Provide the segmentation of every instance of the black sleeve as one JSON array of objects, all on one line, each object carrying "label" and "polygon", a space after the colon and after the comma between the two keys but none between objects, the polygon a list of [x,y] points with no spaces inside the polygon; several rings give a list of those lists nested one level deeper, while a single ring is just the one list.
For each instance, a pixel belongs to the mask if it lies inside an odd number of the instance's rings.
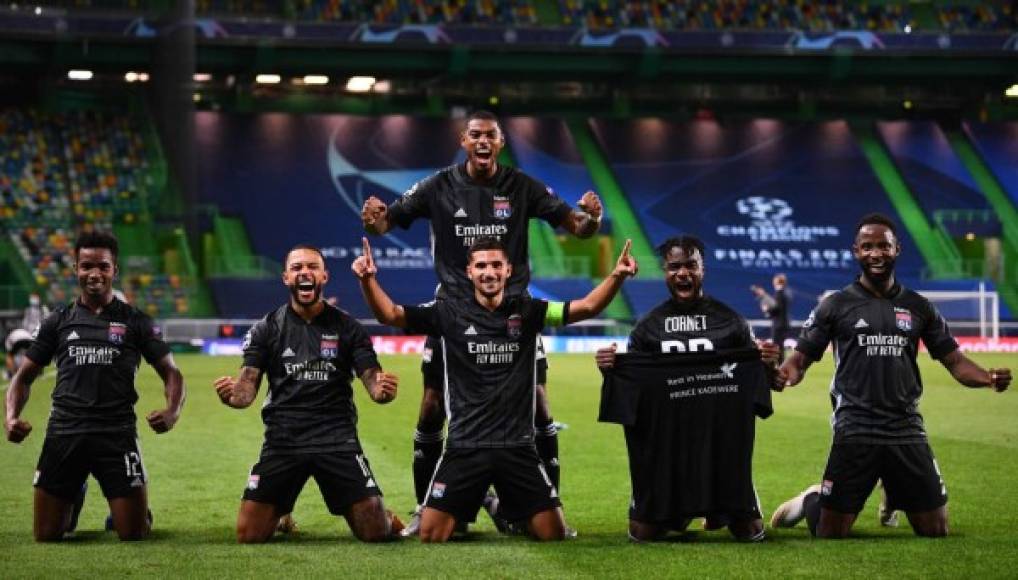
[{"label": "black sleeve", "polygon": [[760,370],[761,379],[755,381],[756,387],[754,394],[754,414],[761,419],[765,419],[773,414],[772,392],[770,382],[771,373],[761,361],[755,363]]},{"label": "black sleeve", "polygon": [[423,334],[431,336],[440,336],[443,334],[441,321],[445,310],[444,303],[438,302],[431,302],[424,304],[415,306],[403,305],[403,307],[407,323],[405,331],[409,334]]},{"label": "black sleeve", "polygon": [[554,194],[552,190],[539,181],[521,173],[526,183],[525,187],[527,203],[527,217],[536,217],[548,222],[552,227],[557,227],[562,223],[572,210],[568,204]]},{"label": "black sleeve", "polygon": [[431,218],[431,202],[435,185],[438,179],[436,174],[416,183],[399,198],[388,206],[386,214],[389,221],[403,229],[408,229],[417,218]]},{"label": "black sleeve", "polygon": [[835,330],[834,304],[837,294],[833,294],[822,301],[810,314],[804,323],[795,349],[801,352],[814,361],[819,361],[831,340]]},{"label": "black sleeve", "polygon": [[646,328],[646,318],[637,323],[630,333],[627,348],[627,352],[640,352],[653,353],[660,352],[660,347],[655,347],[649,337]]},{"label": "black sleeve", "polygon": [[27,357],[40,366],[45,366],[50,363],[57,349],[59,342],[58,328],[63,309],[59,309],[45,318],[40,324],[38,329],[35,329],[31,345],[26,353]]},{"label": "black sleeve", "polygon": [[148,316],[144,314],[140,314],[136,320],[134,330],[136,333],[139,349],[142,355],[148,364],[153,366],[160,360],[171,352],[169,347],[163,339],[160,327]]},{"label": "black sleeve", "polygon": [[641,373],[637,363],[630,363],[635,357],[625,354],[619,354],[616,359],[615,367],[608,372],[602,371],[603,381],[601,389],[601,398],[599,408],[598,421],[631,426],[636,424],[639,417],[639,410],[642,387],[647,382]]},{"label": "black sleeve", "polygon": [[933,304],[924,300],[922,316],[925,326],[922,333],[921,338],[932,358],[939,360],[958,349],[959,345],[953,337],[945,320]]},{"label": "black sleeve", "polygon": [[[540,299],[528,298],[524,298],[523,317],[523,322],[526,332],[537,334],[545,327],[549,305],[548,301]],[[563,304],[563,319],[562,326],[566,323],[568,312],[568,302]]]},{"label": "black sleeve", "polygon": [[355,320],[351,319],[348,323],[346,343],[351,345],[350,352],[352,366],[359,378],[365,371],[374,368],[381,368],[370,337],[360,323]]},{"label": "black sleeve", "polygon": [[267,370],[271,359],[271,346],[269,322],[269,317],[267,316],[254,325],[245,336],[242,346],[243,352],[243,361],[242,366],[256,368],[263,371]]}]

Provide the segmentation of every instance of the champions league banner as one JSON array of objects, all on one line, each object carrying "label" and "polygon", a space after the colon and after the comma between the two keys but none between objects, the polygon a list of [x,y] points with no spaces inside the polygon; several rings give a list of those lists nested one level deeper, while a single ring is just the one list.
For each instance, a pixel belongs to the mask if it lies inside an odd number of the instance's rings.
[{"label": "champions league banner", "polygon": [[[340,306],[362,315],[366,313],[358,288],[347,279],[351,262],[361,253],[363,230],[360,213],[364,199],[373,195],[389,204],[418,181],[462,159],[459,147],[459,122],[416,118],[404,116],[362,117],[346,115],[315,115],[269,114],[247,115],[200,112],[195,114],[199,165],[199,185],[203,203],[213,204],[224,214],[243,218],[255,253],[280,263],[291,246],[305,242],[321,248],[332,276],[325,296],[338,296]],[[376,262],[396,300],[415,303],[430,299],[437,283],[430,251],[429,226],[421,220],[407,230],[398,229],[371,240]],[[280,286],[279,303],[286,299]]]},{"label": "champions league banner", "polygon": [[[722,125],[714,121],[668,122],[658,119],[641,119],[624,122],[593,120],[591,125],[652,244],[681,233],[697,234],[706,243],[707,290],[742,313],[760,312],[748,288],[750,284],[767,285],[776,272],[788,273],[790,287],[798,294],[793,300],[793,315],[803,317],[823,291],[845,287],[859,270],[851,253],[855,222],[865,213],[876,211],[897,215],[845,121],[797,124],[765,119]],[[898,229],[905,250],[898,263],[898,273],[907,281],[918,277],[923,260],[904,227]]]}]

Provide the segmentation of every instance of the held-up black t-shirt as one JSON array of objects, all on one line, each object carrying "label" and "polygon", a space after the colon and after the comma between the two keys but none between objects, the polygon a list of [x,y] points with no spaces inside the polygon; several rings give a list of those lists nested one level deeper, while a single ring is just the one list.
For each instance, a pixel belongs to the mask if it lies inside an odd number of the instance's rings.
[{"label": "held-up black t-shirt", "polygon": [[744,318],[726,305],[707,295],[696,300],[683,302],[668,298],[639,320],[630,335],[628,348],[629,352],[662,353],[693,353],[754,346],[754,340],[750,327]]},{"label": "held-up black t-shirt", "polygon": [[392,223],[406,229],[418,218],[430,219],[433,242],[433,255],[440,284],[436,297],[458,299],[473,297],[473,286],[466,274],[467,250],[479,237],[493,237],[505,244],[513,271],[506,288],[507,294],[518,295],[526,290],[530,276],[528,257],[528,222],[531,217],[541,218],[556,228],[571,211],[569,206],[544,185],[518,169],[499,164],[495,175],[491,180],[477,181],[468,176],[465,165],[450,166],[412,186],[404,195],[389,206],[387,216]]},{"label": "held-up black t-shirt", "polygon": [[169,353],[170,349],[162,339],[159,329],[148,315],[115,298],[97,314],[75,302],[57,309],[43,320],[26,356],[40,366],[46,366],[56,357],[57,381],[52,397],[53,404],[47,431],[51,435],[67,435],[88,433],[119,432],[133,433],[137,430],[134,406],[138,398],[135,388],[135,379],[142,357],[152,366]]},{"label": "held-up black t-shirt", "polygon": [[336,451],[360,452],[360,446],[356,431],[357,413],[353,400],[352,383],[354,372],[359,376],[368,369],[380,367],[369,336],[358,322],[346,313],[327,304],[321,313],[309,323],[302,319],[288,304],[267,315],[250,330],[244,341],[243,365],[263,370],[268,380],[268,393],[261,413],[266,427],[263,454],[296,453],[314,453]]},{"label": "held-up black t-shirt", "polygon": [[820,360],[828,344],[833,342],[836,371],[830,390],[834,412],[833,424],[835,440],[879,444],[915,443],[926,441],[926,435],[919,407],[922,383],[916,360],[920,338],[934,359],[941,359],[958,348],[944,319],[930,302],[920,295],[897,284],[883,298],[874,295],[856,282],[824,299],[814,310],[804,324],[796,349],[815,361]]},{"label": "held-up black t-shirt", "polygon": [[759,352],[755,347],[694,354],[654,354],[636,353],[618,354],[613,368],[604,372],[599,420],[624,425],[633,491],[631,517],[648,523],[669,522],[696,516],[751,513],[758,508],[752,477],[752,464],[756,416],[767,417],[772,413],[770,390]]},{"label": "held-up black t-shirt", "polygon": [[447,448],[504,448],[534,445],[536,336],[546,323],[557,325],[568,318],[567,304],[516,296],[506,297],[496,310],[490,312],[473,298],[439,301],[419,306],[403,306],[409,331],[440,337],[443,343],[446,382],[444,386],[446,411],[449,422]]}]

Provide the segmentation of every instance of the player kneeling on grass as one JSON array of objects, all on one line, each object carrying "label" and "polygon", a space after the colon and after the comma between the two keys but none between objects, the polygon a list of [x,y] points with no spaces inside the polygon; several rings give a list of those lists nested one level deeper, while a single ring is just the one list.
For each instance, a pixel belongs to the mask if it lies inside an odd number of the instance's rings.
[{"label": "player kneeling on grass", "polygon": [[133,382],[142,357],[154,368],[163,381],[167,407],[147,414],[146,421],[157,434],[171,430],[179,418],[185,397],[183,378],[159,332],[147,315],[114,297],[112,283],[118,273],[118,242],[111,234],[92,232],[80,234],[74,247],[75,269],[80,291],[79,299],[58,308],[44,319],[8,390],[5,427],[9,442],[20,443],[33,429],[20,415],[29,397],[31,385],[50,361],[56,357],[57,378],[45,441],[35,476],[34,533],[36,541],[56,541],[74,529],[84,497],[86,479],[90,472],[98,481],[110,505],[112,525],[121,540],[141,540],[150,533],[151,521],[147,497],[147,477],[137,439],[134,405],[139,398]]},{"label": "player kneeling on grass", "polygon": [[[754,416],[743,406],[731,406],[729,395],[723,395],[715,402],[709,395],[698,399],[705,413],[691,422],[677,419],[690,412],[677,404],[648,410],[644,416],[625,427],[632,485],[629,532],[632,542],[662,541],[670,530],[684,532],[694,517],[705,516],[704,528],[712,530],[727,526],[734,537],[743,541],[760,541],[764,539],[763,521],[749,469],[754,441]],[[674,364],[689,356],[710,352],[757,347],[768,369],[775,370],[779,355],[778,346],[770,342],[755,340],[748,322],[728,306],[706,294],[704,288],[706,250],[703,243],[697,236],[685,235],[667,240],[658,247],[669,297],[639,320],[629,337],[628,353],[675,353]],[[598,349],[595,359],[602,372],[610,373],[616,362],[616,346]],[[775,377],[771,384],[758,384],[753,400],[765,399],[766,417],[770,412],[770,387],[778,387]],[[712,428],[714,412],[724,417],[725,433],[740,432],[741,438],[717,437]],[[722,473],[729,484],[723,489],[711,489],[712,479],[718,473]],[[685,470],[691,457],[700,462],[698,470]],[[701,458],[691,445],[704,452]],[[716,510],[719,505],[730,506],[722,511]]]},{"label": "player kneeling on grass", "polygon": [[778,507],[771,518],[772,527],[792,527],[806,517],[811,533],[822,538],[846,538],[879,477],[886,492],[886,503],[881,506],[881,523],[892,510],[904,510],[917,536],[941,537],[948,534],[947,492],[928,441],[918,403],[923,389],[916,360],[921,339],[932,357],[942,363],[956,381],[973,388],[990,387],[1002,393],[1011,383],[1011,370],[1003,368],[985,370],[963,354],[943,318],[928,300],[898,283],[893,270],[901,249],[893,222],[881,214],[868,214],[859,221],[852,250],[862,272],[857,281],[824,299],[806,320],[795,350],[778,371],[790,387],[799,384],[811,363],[820,360],[828,344],[833,343],[837,364],[831,388],[834,438],[821,484],[814,485]]},{"label": "player kneeling on grass", "polygon": [[233,408],[246,408],[253,403],[263,374],[268,374],[269,390],[261,415],[266,426],[265,440],[258,463],[251,470],[238,517],[237,538],[240,543],[267,542],[291,512],[308,477],[314,477],[331,514],[344,516],[357,539],[373,543],[396,538],[403,524],[383,506],[382,493],[361,448],[356,429],[357,413],[353,400],[352,379],[355,370],[373,400],[383,405],[396,399],[398,377],[382,371],[369,337],[357,320],[322,300],[322,291],[329,279],[320,250],[299,244],[287,254],[282,278],[291,295],[289,302],[264,317],[249,331],[244,343],[243,365],[238,378],[221,377],[213,383],[221,402]]},{"label": "player kneeling on grass", "polygon": [[395,305],[376,280],[377,270],[366,238],[363,254],[351,265],[367,301],[379,322],[440,338],[445,348],[446,403],[449,423],[447,445],[428,490],[422,514],[420,535],[422,542],[444,542],[450,538],[458,521],[466,521],[479,509],[489,486],[494,486],[500,498],[502,512],[509,521],[527,521],[530,534],[540,540],[563,540],[567,533],[558,493],[536,451],[534,439],[535,392],[534,379],[538,334],[545,325],[563,325],[594,317],[606,307],[627,278],[637,273],[637,263],[630,255],[628,241],[611,275],[582,299],[566,302],[550,302],[521,295],[506,296],[505,287],[512,271],[504,245],[496,239],[486,238],[476,241],[468,251],[467,275],[474,286],[473,296],[416,306]]}]

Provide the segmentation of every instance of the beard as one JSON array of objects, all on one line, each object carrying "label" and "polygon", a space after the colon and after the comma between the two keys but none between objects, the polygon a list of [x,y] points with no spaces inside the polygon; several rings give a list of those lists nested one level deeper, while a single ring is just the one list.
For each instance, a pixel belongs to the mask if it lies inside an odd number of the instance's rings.
[{"label": "beard", "polygon": [[896,259],[892,258],[886,258],[884,261],[884,267],[883,271],[874,273],[870,271],[865,260],[857,260],[857,262],[863,275],[867,278],[875,282],[885,282],[893,276],[895,268]]},{"label": "beard", "polygon": [[322,291],[322,284],[315,284],[311,299],[309,301],[305,302],[300,299],[300,292],[297,284],[296,283],[288,287],[294,301],[302,306],[309,306],[315,304],[320,300]]}]

